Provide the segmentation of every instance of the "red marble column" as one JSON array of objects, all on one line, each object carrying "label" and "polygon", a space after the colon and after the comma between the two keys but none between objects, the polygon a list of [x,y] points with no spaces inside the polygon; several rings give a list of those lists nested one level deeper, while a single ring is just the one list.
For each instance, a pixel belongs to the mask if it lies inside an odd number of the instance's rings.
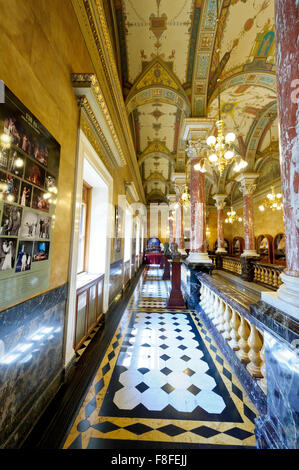
[{"label": "red marble column", "polygon": [[192,157],[191,161],[190,176],[190,188],[191,210],[190,245],[190,253],[187,259],[190,263],[209,263],[213,261],[208,256],[207,251],[206,228],[206,215],[205,192],[205,178],[204,173],[195,170],[193,166],[201,161],[201,157]]},{"label": "red marble column", "polygon": [[219,253],[226,253],[224,238],[224,208],[226,204],[225,201],[226,195],[220,194],[212,196],[216,200],[217,216],[217,233],[218,247],[216,252]]},{"label": "red marble column", "polygon": [[169,245],[171,245],[171,244],[174,240],[174,221],[173,219],[169,219]]},{"label": "red marble column", "polygon": [[299,104],[299,75],[298,71],[299,55],[298,43],[299,27],[299,5],[298,0],[275,0],[276,51],[277,73],[278,108],[278,113],[280,133],[281,173],[286,241],[286,274],[299,277],[299,219],[298,215],[299,199]]},{"label": "red marble column", "polygon": [[240,189],[243,194],[244,210],[243,218],[244,226],[244,232],[245,248],[243,254],[240,256],[245,256],[249,257],[258,256],[255,247],[254,223],[253,200],[253,194],[256,187],[254,183],[259,174],[255,173],[243,173],[239,177],[235,179],[241,183]]},{"label": "red marble column", "polygon": [[295,318],[299,320],[299,218],[298,214],[299,200],[299,76],[298,72],[299,54],[298,42],[299,26],[299,5],[298,0],[275,0],[275,18],[276,66],[278,101],[278,114],[280,145],[280,159],[284,217],[284,221],[286,241],[286,269],[280,276],[283,283],[275,294],[262,293],[262,300],[276,307]]},{"label": "red marble column", "polygon": [[185,250],[184,231],[184,221],[183,204],[181,199],[178,195],[177,201],[178,207],[177,205],[176,212],[176,240],[175,240],[178,245],[178,251],[182,254],[186,254]]}]

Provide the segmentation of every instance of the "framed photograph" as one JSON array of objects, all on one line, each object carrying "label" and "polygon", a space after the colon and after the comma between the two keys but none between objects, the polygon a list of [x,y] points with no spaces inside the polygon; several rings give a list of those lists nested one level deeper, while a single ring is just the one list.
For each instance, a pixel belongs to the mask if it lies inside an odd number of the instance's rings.
[{"label": "framed photograph", "polygon": [[9,159],[9,150],[7,149],[2,149],[0,153],[0,169],[8,171]]},{"label": "framed photograph", "polygon": [[39,241],[34,243],[33,262],[48,260],[49,256],[49,251],[50,243],[48,242]]},{"label": "framed photograph", "polygon": [[45,192],[38,189],[39,188],[35,188],[33,189],[32,208],[33,208],[40,211],[49,212],[50,206],[50,202],[49,204],[48,200],[44,199]]},{"label": "framed photograph", "polygon": [[50,217],[39,215],[38,218],[37,234],[37,238],[44,239],[50,239],[50,238],[51,218],[52,217]]},{"label": "framed photograph", "polygon": [[33,246],[33,242],[21,240],[19,242],[17,256],[16,267],[15,271],[18,272],[22,272],[27,271],[31,269],[32,257]]},{"label": "framed photograph", "polygon": [[1,235],[10,236],[18,236],[21,224],[22,217],[22,213],[23,209],[17,206],[12,205],[8,204],[4,204],[3,209],[1,225],[0,232]]},{"label": "framed photograph", "polygon": [[0,237],[0,271],[4,271],[13,269],[15,263],[16,251],[17,239],[13,239]]},{"label": "framed photograph", "polygon": [[41,166],[27,158],[26,159],[25,172],[25,176],[24,178],[28,181],[40,187],[44,187],[45,181],[45,171]]},{"label": "framed photograph", "polygon": [[12,176],[7,173],[0,171],[0,190],[1,188],[0,195],[2,200],[9,202],[17,202],[18,200],[19,190],[20,184],[20,180],[15,177]]},{"label": "framed photograph", "polygon": [[20,205],[30,207],[31,203],[32,192],[33,188],[29,183],[22,182],[21,184],[21,188],[18,202]]},{"label": "framed photograph", "polygon": [[37,235],[38,231],[38,214],[35,212],[27,210],[24,210],[23,218],[21,226],[20,235],[21,238],[30,239],[35,239],[39,237]]},{"label": "framed photograph", "polygon": [[25,163],[25,158],[21,153],[14,149],[11,149],[8,166],[8,171],[21,178],[23,178]]},{"label": "framed photograph", "polygon": [[45,187],[48,192],[53,186],[57,187],[57,185],[56,178],[48,173],[46,174],[45,183]]}]

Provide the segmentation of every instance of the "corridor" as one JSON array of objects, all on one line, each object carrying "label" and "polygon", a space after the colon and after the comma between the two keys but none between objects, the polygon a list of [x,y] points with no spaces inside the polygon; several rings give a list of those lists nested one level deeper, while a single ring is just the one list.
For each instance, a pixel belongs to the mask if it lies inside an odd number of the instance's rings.
[{"label": "corridor", "polygon": [[161,280],[162,272],[157,265],[145,269],[112,337],[104,358],[100,364],[78,412],[65,439],[63,449],[94,449],[139,448],[143,447],[180,449],[197,448],[255,448],[254,421],[257,412],[206,328],[199,314],[195,311],[167,309],[166,305],[171,282]]}]

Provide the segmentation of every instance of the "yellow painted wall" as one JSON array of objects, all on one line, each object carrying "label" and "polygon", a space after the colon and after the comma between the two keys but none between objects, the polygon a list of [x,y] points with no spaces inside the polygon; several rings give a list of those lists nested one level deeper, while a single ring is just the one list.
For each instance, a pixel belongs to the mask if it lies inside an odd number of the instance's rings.
[{"label": "yellow painted wall", "polygon": [[0,0],[0,77],[11,90],[21,101],[42,123],[61,145],[61,154],[55,228],[52,249],[52,259],[50,283],[50,289],[63,284],[67,281],[68,273],[69,250],[71,231],[73,193],[78,121],[78,109],[70,78],[71,72],[80,72],[93,73],[93,68],[70,1],[52,0]]},{"label": "yellow painted wall", "polygon": [[[274,237],[276,235],[279,233],[284,232],[283,214],[282,211],[273,211],[267,209],[263,212],[259,211],[258,207],[260,204],[260,202],[254,204],[254,215],[255,221],[254,226],[255,232],[255,236],[258,236],[262,234],[268,234]],[[244,239],[244,234],[243,223],[236,222],[233,224],[225,224],[224,227],[225,238],[231,241],[235,236],[242,236]],[[236,210],[238,216],[243,217],[243,209],[238,209],[240,210]]]}]

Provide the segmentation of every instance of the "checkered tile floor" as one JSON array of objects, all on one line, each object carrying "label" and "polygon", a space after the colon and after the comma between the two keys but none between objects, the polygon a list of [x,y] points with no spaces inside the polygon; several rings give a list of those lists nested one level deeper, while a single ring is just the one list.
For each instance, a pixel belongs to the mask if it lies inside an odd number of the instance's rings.
[{"label": "checkered tile floor", "polygon": [[[197,313],[187,310],[176,311],[165,307],[170,286],[168,281],[161,281],[162,271],[157,267],[148,269],[147,274],[140,282],[118,327],[78,414],[75,419],[71,430],[65,441],[64,448],[101,448],[117,446],[119,441],[150,441],[160,443],[171,442],[174,447],[196,443],[199,447],[224,446],[231,448],[246,447],[255,448],[254,425],[255,409]],[[154,274],[160,280],[152,280]]]}]

